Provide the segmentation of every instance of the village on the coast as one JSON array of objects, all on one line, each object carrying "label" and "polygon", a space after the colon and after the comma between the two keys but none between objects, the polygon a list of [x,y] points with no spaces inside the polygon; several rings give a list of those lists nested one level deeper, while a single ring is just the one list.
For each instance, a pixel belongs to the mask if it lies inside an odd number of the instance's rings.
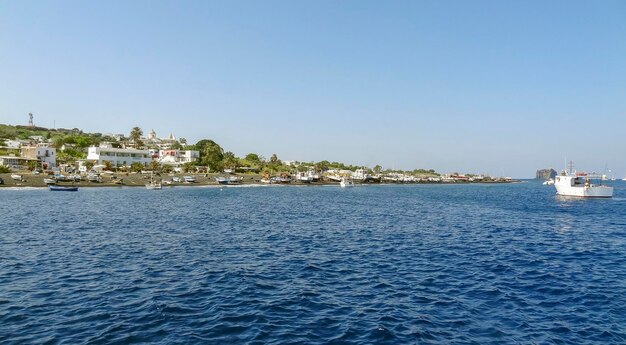
[{"label": "village on the coast", "polygon": [[27,187],[42,187],[54,185],[101,186],[138,186],[155,187],[183,185],[295,184],[319,185],[338,184],[342,186],[359,184],[452,183],[505,183],[514,181],[508,177],[493,177],[482,174],[458,173],[439,174],[435,170],[417,169],[410,171],[384,169],[379,164],[373,167],[357,166],[328,161],[308,162],[293,160],[280,160],[275,153],[269,159],[253,152],[239,158],[210,139],[204,139],[192,144],[172,134],[160,138],[152,128],[145,136],[141,128],[133,127],[128,135],[119,134],[86,133],[78,129],[53,129],[35,126],[30,113],[28,125],[0,125],[0,186]]}]

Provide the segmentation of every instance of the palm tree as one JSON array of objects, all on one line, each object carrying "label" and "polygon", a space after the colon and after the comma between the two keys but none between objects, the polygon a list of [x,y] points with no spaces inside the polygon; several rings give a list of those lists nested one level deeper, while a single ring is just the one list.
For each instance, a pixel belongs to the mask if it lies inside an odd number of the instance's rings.
[{"label": "palm tree", "polygon": [[160,163],[158,161],[154,160],[152,161],[151,161],[149,165],[151,170],[155,172],[161,171],[160,170]]},{"label": "palm tree", "polygon": [[133,127],[131,131],[129,137],[131,141],[132,141],[135,148],[137,148],[139,146],[143,145],[143,144],[140,139],[143,134],[143,132],[140,127]]}]

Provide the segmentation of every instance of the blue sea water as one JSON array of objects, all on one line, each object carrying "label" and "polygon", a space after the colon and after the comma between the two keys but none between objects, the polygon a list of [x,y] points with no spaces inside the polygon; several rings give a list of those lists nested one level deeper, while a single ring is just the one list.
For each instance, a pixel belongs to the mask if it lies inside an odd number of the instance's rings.
[{"label": "blue sea water", "polygon": [[84,188],[75,193],[40,190],[0,190],[0,344],[89,344],[138,343],[175,344],[335,344],[522,343],[591,344],[626,343],[626,183],[615,182],[615,198],[606,200],[565,199],[554,196],[554,189],[532,181],[517,184],[368,186],[343,189],[336,187],[176,188],[153,191],[137,188]]}]

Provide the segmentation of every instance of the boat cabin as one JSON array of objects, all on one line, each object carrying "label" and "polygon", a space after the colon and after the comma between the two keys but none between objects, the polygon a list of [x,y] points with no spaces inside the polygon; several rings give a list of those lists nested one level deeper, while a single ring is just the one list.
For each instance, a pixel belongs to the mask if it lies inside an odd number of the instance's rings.
[{"label": "boat cabin", "polygon": [[562,185],[576,187],[581,187],[586,186],[587,188],[590,184],[589,178],[582,176],[556,176],[555,179],[555,185]]}]

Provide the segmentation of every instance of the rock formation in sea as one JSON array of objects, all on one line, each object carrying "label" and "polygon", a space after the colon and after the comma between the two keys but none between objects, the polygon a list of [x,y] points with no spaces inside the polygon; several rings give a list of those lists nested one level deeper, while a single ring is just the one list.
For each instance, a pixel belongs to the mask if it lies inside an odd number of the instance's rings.
[{"label": "rock formation in sea", "polygon": [[536,179],[545,180],[552,179],[557,175],[557,171],[551,168],[547,169],[543,169],[537,170],[536,175]]}]

